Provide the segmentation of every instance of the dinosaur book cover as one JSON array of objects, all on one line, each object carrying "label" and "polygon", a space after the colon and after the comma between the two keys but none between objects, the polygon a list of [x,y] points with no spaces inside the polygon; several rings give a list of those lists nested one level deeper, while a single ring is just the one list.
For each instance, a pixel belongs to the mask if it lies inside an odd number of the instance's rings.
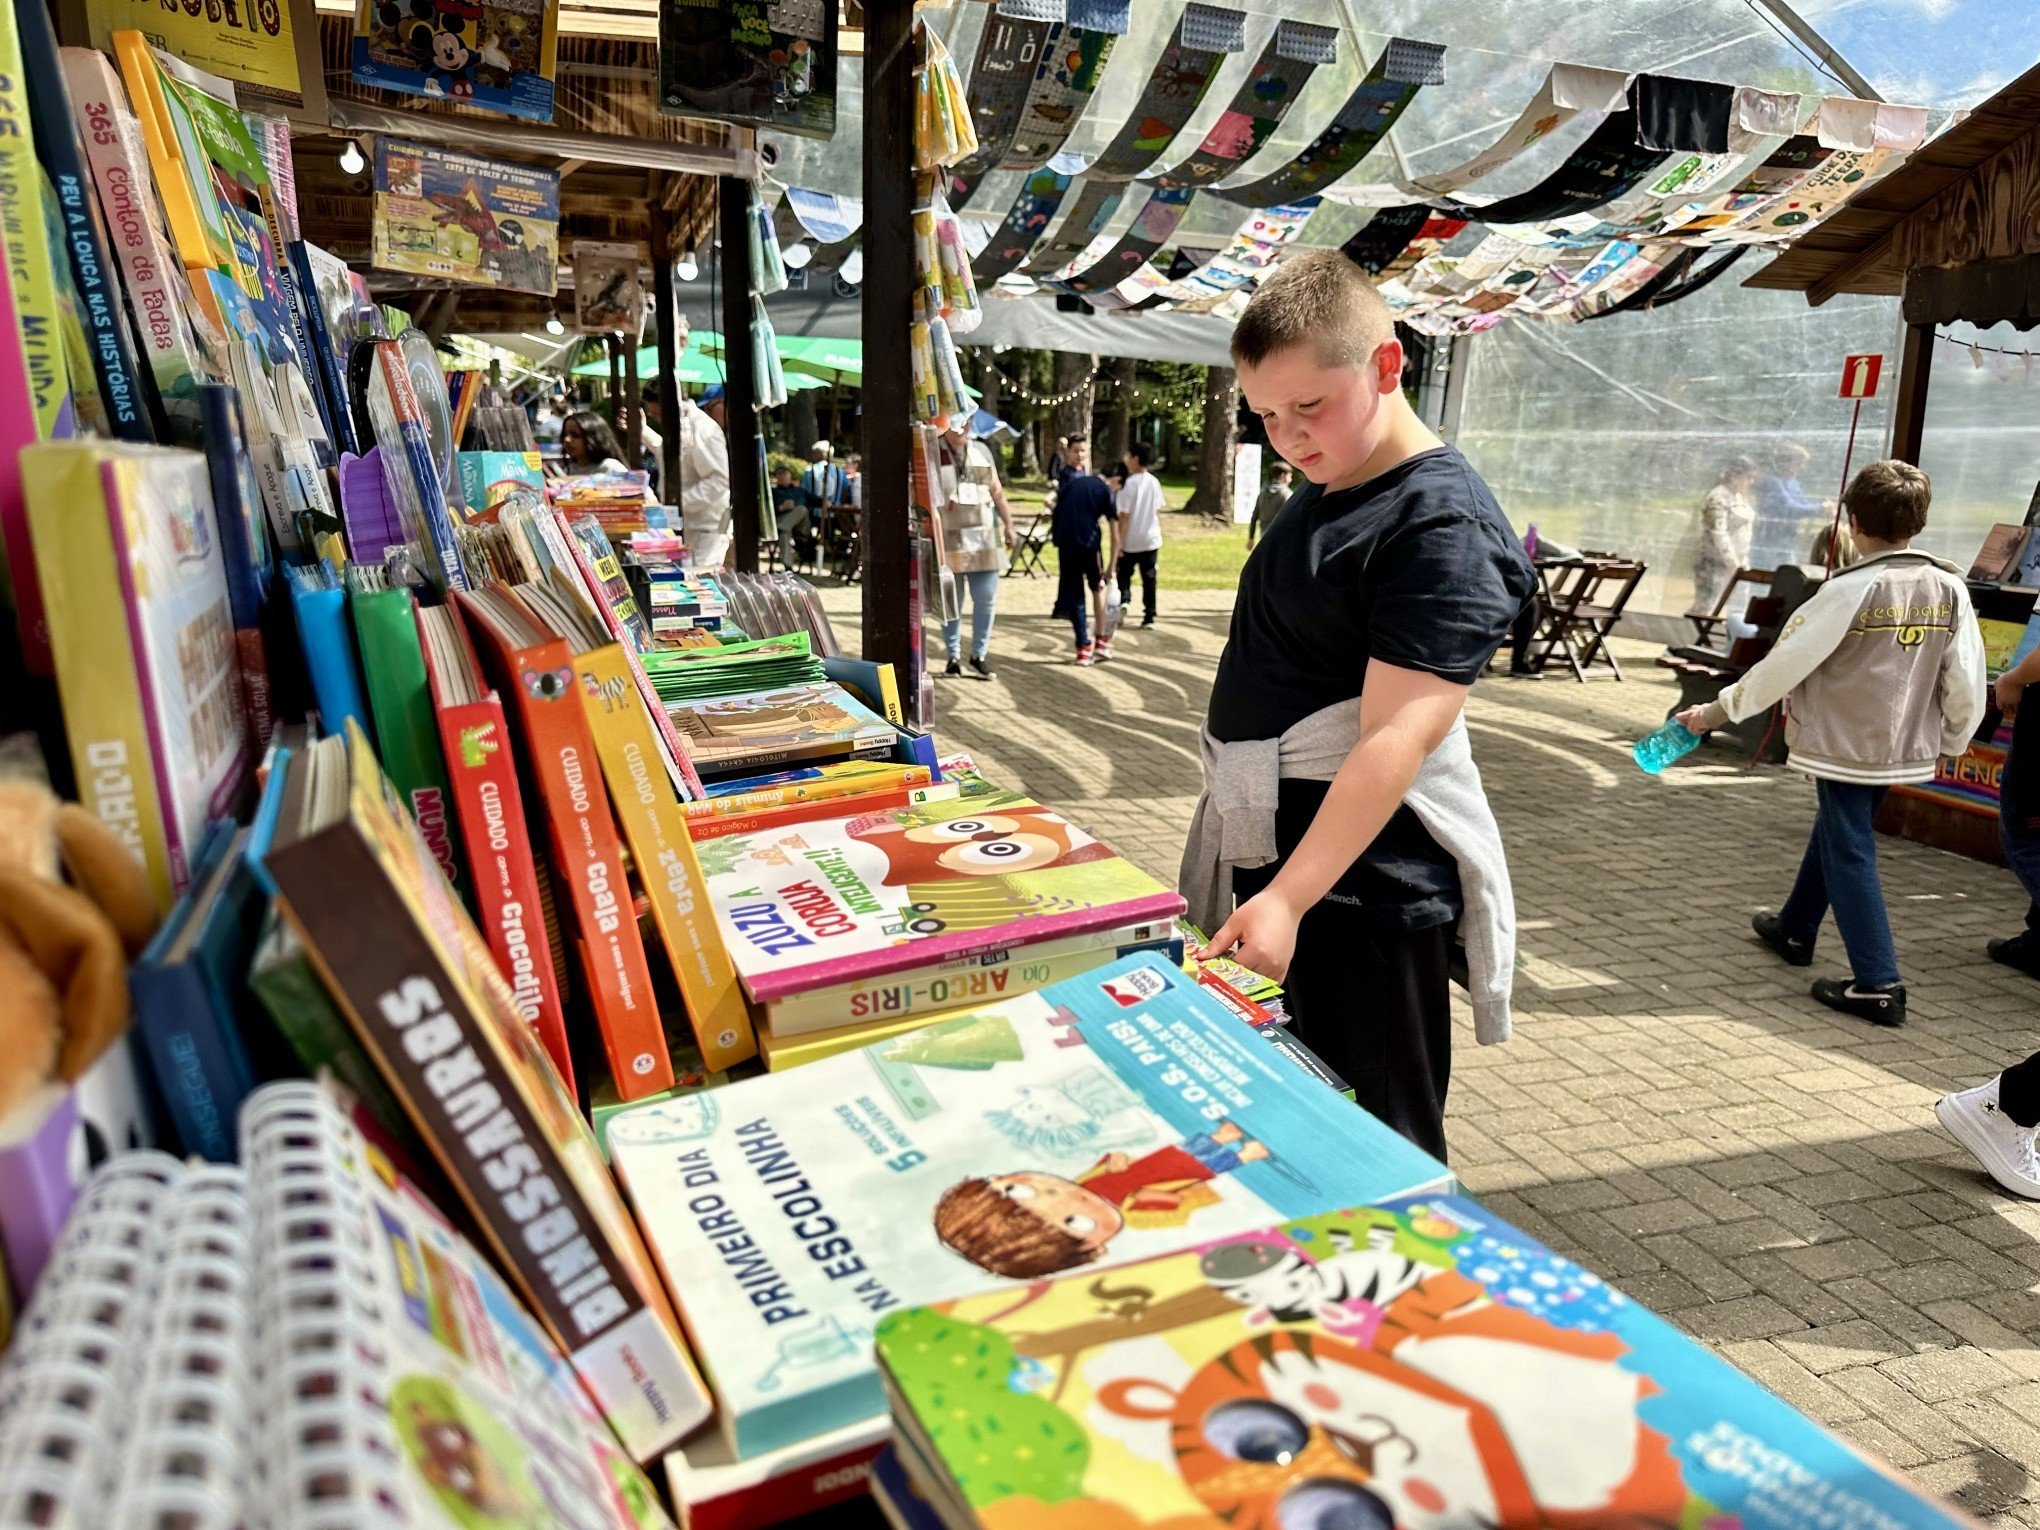
[{"label": "dinosaur book cover", "polygon": [[1108,1267],[1370,1198],[1442,1186],[1447,1170],[1356,1107],[1305,1077],[1171,963],[1149,952],[1044,989],[794,1069],[627,1109],[609,1120],[607,1146],[717,1397],[719,1417],[734,1454],[747,1458],[884,1411],[884,1398],[872,1355],[872,1330],[891,1311],[1071,1273],[1109,1303],[1119,1284]]},{"label": "dinosaur book cover", "polygon": [[893,1406],[900,1460],[946,1524],[1000,1530],[1044,1524],[1256,1530],[1442,1530],[1449,1526],[1651,1526],[1669,1530],[1768,1530],[1817,1524],[1934,1527],[1968,1523],[1869,1462],[1775,1396],[1587,1272],[1467,1200],[1419,1192],[1209,1239],[1147,1261],[884,1314],[876,1326],[876,1351]]},{"label": "dinosaur book cover", "polygon": [[559,177],[555,171],[381,137],[376,140],[372,265],[377,269],[440,278],[476,285],[551,295],[555,289],[558,257]]},{"label": "dinosaur book cover", "polygon": [[744,985],[754,1000],[768,1003],[814,988],[1082,933],[1179,916],[1184,900],[1060,815],[1017,793],[994,791],[979,796],[793,824],[703,841],[699,848],[711,904]]}]

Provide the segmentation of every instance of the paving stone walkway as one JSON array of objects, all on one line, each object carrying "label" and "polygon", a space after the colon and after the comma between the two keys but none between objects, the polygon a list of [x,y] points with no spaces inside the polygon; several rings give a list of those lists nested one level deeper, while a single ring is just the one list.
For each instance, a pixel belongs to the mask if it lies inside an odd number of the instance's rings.
[{"label": "paving stone walkway", "polygon": [[[1510,850],[1522,933],[1515,1040],[1477,1049],[1464,1011],[1448,1126],[1455,1170],[1494,1210],[1600,1273],[1862,1447],[2000,1525],[2040,1526],[2040,1206],[2001,1195],[1935,1126],[1930,1105],[1946,1089],[1975,1083],[2040,1043],[2040,985],[1984,959],[1985,938],[2017,929],[2025,903],[2006,871],[1893,840],[1879,847],[1913,1019],[1896,1033],[1831,1016],[1805,995],[1809,973],[1784,968],[1748,936],[1749,915],[1782,901],[1803,848],[1814,796],[1805,779],[1705,750],[1658,781],[1633,768],[1626,746],[1661,719],[1672,698],[1643,645],[1623,645],[1627,683],[1484,680],[1468,708],[1475,749]],[[1110,665],[1073,668],[1067,624],[1049,620],[1050,581],[1006,580],[992,647],[995,681],[938,681],[937,733],[946,748],[971,750],[988,773],[1054,804],[1172,885],[1197,785],[1196,735],[1229,615],[1230,594],[1164,593],[1161,625],[1123,636]],[[827,595],[854,645],[857,591]],[[1813,973],[1842,971],[1830,925]]]}]

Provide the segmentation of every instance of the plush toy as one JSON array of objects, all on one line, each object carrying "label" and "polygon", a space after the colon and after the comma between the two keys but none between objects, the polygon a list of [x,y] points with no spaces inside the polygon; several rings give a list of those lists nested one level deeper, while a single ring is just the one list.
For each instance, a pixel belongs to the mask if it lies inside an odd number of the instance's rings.
[{"label": "plush toy", "polygon": [[0,782],[0,1123],[46,1085],[75,1082],[123,1031],[129,1018],[126,966],[143,949],[157,922],[145,869],[139,857],[82,807],[60,801],[39,783]]}]

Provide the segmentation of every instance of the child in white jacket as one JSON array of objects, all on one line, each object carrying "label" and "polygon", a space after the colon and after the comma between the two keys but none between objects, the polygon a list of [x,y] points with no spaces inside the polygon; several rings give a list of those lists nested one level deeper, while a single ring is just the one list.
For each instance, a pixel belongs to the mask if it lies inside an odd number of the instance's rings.
[{"label": "child in white jacket", "polygon": [[1791,894],[1780,912],[1753,920],[1758,936],[1792,966],[1810,966],[1818,928],[1831,905],[1850,962],[1853,980],[1819,979],[1812,996],[1832,1008],[1879,1025],[1903,1025],[1906,1003],[1876,865],[1873,819],[1890,785],[1933,779],[1939,757],[1960,755],[1985,711],[1985,668],[1982,642],[1963,578],[1953,566],[1908,547],[1926,523],[1932,490],[1928,476],[1910,464],[1889,459],[1868,465],[1851,480],[1843,499],[1859,550],[1858,562],[1836,573],[1788,620],[1773,651],[1712,703],[1685,709],[1678,719],[1694,733],[1749,718],[1784,700],[1791,765],[1817,779],[1818,811],[1808,848]]}]

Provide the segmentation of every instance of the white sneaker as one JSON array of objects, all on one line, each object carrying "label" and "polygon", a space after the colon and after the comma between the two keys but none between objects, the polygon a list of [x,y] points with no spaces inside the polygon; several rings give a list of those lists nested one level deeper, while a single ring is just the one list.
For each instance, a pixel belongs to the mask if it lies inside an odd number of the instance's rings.
[{"label": "white sneaker", "polygon": [[1999,1104],[1999,1078],[1994,1077],[1980,1086],[1946,1095],[1935,1106],[1936,1116],[1945,1129],[1970,1151],[1998,1184],[2015,1195],[2040,1200],[2040,1159],[2036,1159],[2035,1129],[2018,1125],[2003,1114]]}]

